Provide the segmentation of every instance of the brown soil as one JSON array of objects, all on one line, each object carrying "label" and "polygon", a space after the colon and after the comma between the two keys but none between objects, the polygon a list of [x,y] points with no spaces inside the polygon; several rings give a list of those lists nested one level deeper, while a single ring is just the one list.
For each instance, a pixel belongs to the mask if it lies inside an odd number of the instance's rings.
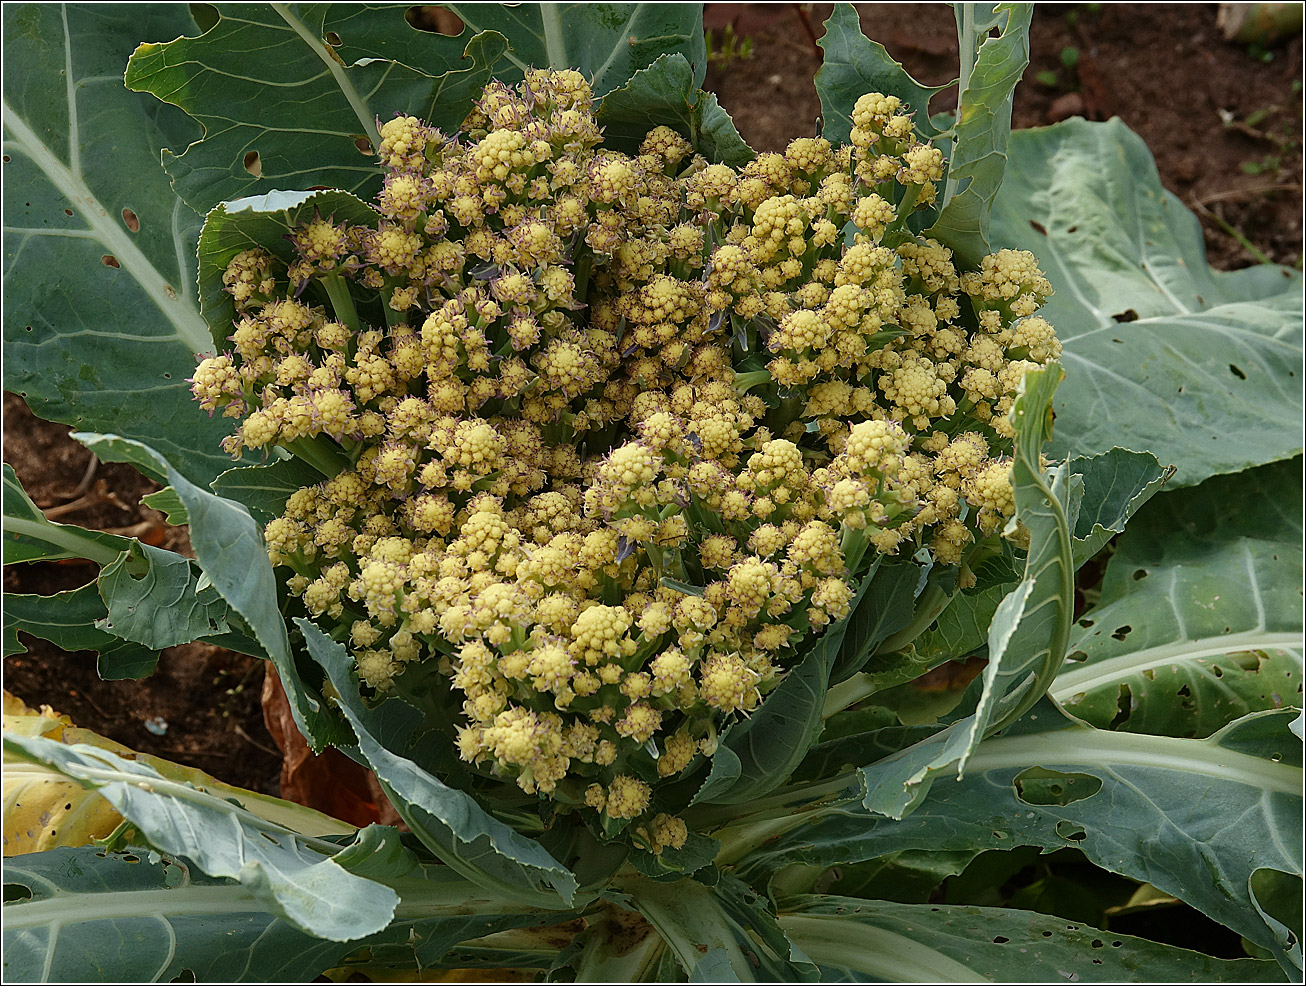
[{"label": "brown soil", "polygon": [[[81,725],[135,749],[202,769],[223,780],[265,793],[277,794],[281,758],[264,724],[260,702],[264,662],[201,643],[163,650],[156,674],[140,681],[102,681],[97,674],[95,652],[68,653],[27,634],[19,634],[29,652],[4,659],[4,687],[32,706],[48,704]],[[35,503],[50,514],[62,506],[85,505],[51,519],[138,537],[193,557],[185,530],[165,525],[162,515],[139,501],[159,486],[125,464],[97,463],[90,473],[91,453],[67,436],[71,429],[35,418],[16,395],[5,393],[3,422],[4,456]],[[4,592],[49,594],[78,587],[97,577],[94,564],[70,562],[8,566],[4,573]]]},{"label": "brown soil", "polygon": [[[1014,125],[1035,126],[1075,113],[1102,120],[1116,114],[1148,141],[1166,186],[1202,215],[1212,264],[1229,270],[1257,260],[1221,221],[1278,263],[1301,262],[1302,41],[1296,37],[1254,58],[1247,46],[1225,42],[1217,32],[1215,5],[1039,5],[1032,24],[1032,64],[1015,96]],[[259,711],[263,672],[260,662],[198,644],[165,651],[155,676],[139,682],[101,682],[91,653],[68,654],[25,636],[30,652],[5,660],[5,686],[30,704],[48,703],[83,725],[137,749],[200,767],[232,783],[275,793],[281,761]],[[751,57],[713,62],[707,81],[754,148],[779,151],[791,138],[816,132],[819,103],[811,80],[821,61],[814,43],[830,10],[830,4],[708,4],[704,17],[719,41],[726,24],[753,43]],[[42,509],[78,503],[60,519],[90,527],[119,530],[188,553],[186,536],[138,501],[156,486],[126,465],[100,464],[88,479],[90,453],[67,437],[68,428],[35,419],[17,397],[4,395],[4,456]],[[941,85],[955,75],[957,43],[951,9],[943,4],[862,4],[863,31],[880,42],[922,82]],[[5,572],[5,591],[48,593],[81,585],[95,576],[93,565],[16,565]],[[1080,53],[1074,72],[1062,66],[1061,52],[1072,44]],[[955,92],[941,92],[930,107],[936,111],[955,103]],[[1044,71],[1058,74],[1053,86],[1038,81]]]}]

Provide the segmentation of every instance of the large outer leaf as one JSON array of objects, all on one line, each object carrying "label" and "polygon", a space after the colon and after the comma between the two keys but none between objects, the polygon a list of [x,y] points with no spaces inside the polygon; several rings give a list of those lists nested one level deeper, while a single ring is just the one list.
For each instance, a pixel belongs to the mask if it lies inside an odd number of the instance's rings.
[{"label": "large outer leaf", "polygon": [[[1003,908],[906,904],[841,897],[805,897],[787,901],[778,921],[787,934],[822,968],[822,981],[967,982],[1058,982],[1283,982],[1283,971],[1271,960],[1215,958],[1185,949],[1075,924],[1045,913]],[[836,981],[835,969],[847,977]]]},{"label": "large outer leaf", "polygon": [[[87,845],[94,839],[108,837],[123,820],[107,801],[56,771],[5,757],[3,780],[3,853],[5,857],[49,850],[57,847]],[[47,707],[41,713],[29,708],[9,693],[4,692],[3,732],[20,735],[59,738],[71,723],[66,717],[59,717]]]},{"label": "large outer leaf", "polygon": [[[95,791],[89,791],[53,768],[5,754],[5,854],[84,844],[89,830],[79,827],[84,816],[112,814],[114,826],[122,819]],[[193,767],[185,767],[157,757],[138,753],[88,729],[75,727],[65,715],[57,717],[46,707],[39,714],[6,692],[4,730],[15,735],[41,737],[67,744],[86,744],[128,760],[139,761],[167,779],[236,801],[263,819],[307,836],[349,835],[356,827],[292,802],[228,785]],[[76,789],[76,799],[49,790],[56,783],[62,791]]]},{"label": "large outer leaf", "polygon": [[95,625],[109,615],[96,583],[92,582],[77,589],[45,596],[30,594],[5,594],[3,598],[4,614],[4,655],[25,653],[26,649],[16,635],[19,630],[50,642],[63,651],[92,650],[98,652],[97,672],[104,681],[146,677],[154,672],[159,658],[157,651],[120,638]]},{"label": "large outer leaf", "polygon": [[329,856],[337,847],[270,822],[229,800],[166,777],[147,763],[125,759],[107,750],[86,744],[66,745],[48,739],[5,734],[5,754],[54,769],[100,793],[156,848],[174,854],[186,854],[209,875],[237,879],[270,910],[313,936],[344,942],[383,930],[393,918],[398,897],[391,889],[351,873]]},{"label": "large outer leaf", "polygon": [[1028,3],[956,4],[961,58],[966,61],[949,157],[948,171],[940,199],[941,209],[937,220],[924,234],[946,243],[967,267],[975,267],[989,251],[988,236],[992,203],[1004,178],[1014,90],[1029,62],[1029,28],[1034,6]]},{"label": "large outer leaf", "polygon": [[1056,398],[1058,429],[1053,454],[1090,454],[1118,446],[1153,452],[1162,463],[1178,466],[1175,484],[1192,485],[1212,476],[1290,457],[1302,450],[1302,281],[1300,273],[1269,266],[1231,273],[1212,272],[1207,265],[1199,222],[1159,182],[1153,160],[1142,140],[1119,121],[1091,123],[1075,119],[1051,127],[1013,133],[1007,174],[994,206],[991,233],[994,246],[1032,249],[1056,291],[1044,312],[1063,341],[1067,379]]},{"label": "large outer leaf", "polygon": [[[123,820],[118,811],[95,790],[86,788],[52,766],[32,762],[6,751],[4,761],[4,856],[78,846],[109,835]],[[74,727],[66,716],[57,716],[47,708],[39,714],[5,693],[4,734],[41,737],[66,744],[85,744],[146,765],[166,778],[224,798],[235,799],[261,818],[309,836],[350,834],[355,827],[296,804],[227,785],[198,770],[137,753],[90,730]]]},{"label": "large outer leaf", "polygon": [[858,13],[853,4],[837,4],[825,25],[825,32],[818,43],[824,51],[822,66],[814,80],[820,100],[824,122],[823,135],[833,143],[847,142],[851,128],[851,111],[857,99],[864,94],[875,91],[898,96],[914,114],[915,125],[925,136],[933,136],[938,132],[929,119],[928,102],[932,95],[944,87],[924,86],[914,80],[899,63],[893,60],[881,44],[868,40],[861,32]]},{"label": "large outer leaf", "polygon": [[1050,692],[1073,713],[1096,725],[1142,732],[1205,736],[1248,712],[1302,703],[1302,501],[1300,460],[1271,465],[1233,477],[1216,477],[1193,489],[1165,495],[1145,508],[1122,538],[1105,574],[1100,602],[1076,625],[1070,645],[1071,657]]},{"label": "large outer leaf", "polygon": [[1062,373],[1057,364],[1027,373],[1011,415],[1016,431],[1011,479],[1016,501],[1016,518],[1029,532],[1030,542],[1023,579],[998,605],[988,630],[989,661],[984,671],[982,692],[974,713],[902,753],[864,769],[867,808],[900,818],[924,797],[935,774],[964,770],[969,756],[984,737],[1016,719],[1038,701],[1063,661],[1073,610],[1073,556],[1065,508],[1069,487],[1067,465],[1060,466],[1046,477],[1039,466],[1039,454],[1051,431],[1051,402]]},{"label": "large outer leaf", "polygon": [[[1185,901],[1275,954],[1286,970],[1300,964],[1300,944],[1282,941],[1253,904],[1250,888],[1254,872],[1272,870],[1301,874],[1302,794],[1301,743],[1287,728],[1293,712],[1256,712],[1203,741],[1098,730],[1071,721],[1046,702],[1002,735],[985,741],[972,755],[964,780],[935,783],[929,796],[907,820],[895,821],[871,815],[854,806],[825,808],[805,825],[795,819],[788,832],[749,855],[748,866],[765,872],[792,863],[826,865],[857,862],[906,849],[960,850],[1005,849],[1031,844],[1049,850],[1073,846],[1102,868],[1148,883]],[[1022,797],[1015,783],[1033,767],[1063,773],[1062,793],[1050,798],[1046,784]],[[733,838],[744,841],[776,832],[775,822],[761,821],[734,830]],[[721,834],[728,853],[731,837]]]},{"label": "large outer leaf", "polygon": [[191,865],[172,859],[154,861],[145,850],[109,854],[89,848],[54,850],[5,861],[6,887],[25,888],[31,895],[4,906],[4,967],[7,980],[34,982],[168,982],[187,971],[199,982],[260,980],[307,981],[348,952],[353,945],[313,938],[270,912],[252,889],[232,880],[207,877]]},{"label": "large outer leaf", "polygon": [[360,754],[377,775],[392,804],[423,843],[444,862],[473,882],[539,906],[559,909],[570,904],[577,891],[576,877],[538,844],[487,813],[470,794],[448,786],[418,764],[388,748],[378,737],[416,728],[421,714],[397,701],[382,710],[369,709],[359,694],[359,683],[346,650],[307,620],[297,619],[310,653],[326,670],[338,695],[341,709],[355,734]]},{"label": "large outer leaf", "polygon": [[4,347],[6,388],[21,393],[40,417],[152,441],[185,476],[203,484],[228,465],[218,445],[226,428],[195,413],[186,381],[194,365],[194,353],[211,348],[195,299],[193,255],[200,219],[177,199],[157,161],[162,144],[184,144],[196,136],[195,126],[176,109],[124,90],[121,80],[125,62],[142,35],[174,36],[195,28],[184,5],[12,4],[4,8]]},{"label": "large outer leaf", "polygon": [[369,961],[411,973],[438,963],[454,943],[538,921],[543,915],[493,899],[442,867],[420,866],[410,877],[391,880],[402,893],[401,917],[379,934],[353,942],[333,942],[309,936],[271,912],[250,888],[234,880],[207,877],[185,858],[163,857],[143,849],[114,854],[88,848],[55,850],[6,860],[5,881],[14,898],[4,908],[4,966],[7,980],[54,982],[169,981],[177,977],[202,982],[265,981],[306,982],[336,964],[367,969]]},{"label": "large outer leaf", "polygon": [[[205,138],[182,150],[176,142],[164,154],[164,164],[183,200],[202,213],[221,202],[272,188],[340,187],[367,197],[380,188],[380,171],[360,137],[377,146],[377,121],[401,112],[418,116],[449,132],[456,130],[482,86],[493,77],[515,82],[527,67],[576,67],[594,81],[596,95],[603,95],[666,52],[681,53],[695,66],[695,88],[707,66],[698,4],[607,4],[449,5],[468,26],[457,39],[414,29],[404,19],[410,4],[271,4],[218,5],[219,21],[202,36],[142,46],[131,58],[126,82],[180,107],[205,126]],[[258,78],[250,73],[251,53],[257,53]],[[245,160],[257,151],[257,167]]]}]

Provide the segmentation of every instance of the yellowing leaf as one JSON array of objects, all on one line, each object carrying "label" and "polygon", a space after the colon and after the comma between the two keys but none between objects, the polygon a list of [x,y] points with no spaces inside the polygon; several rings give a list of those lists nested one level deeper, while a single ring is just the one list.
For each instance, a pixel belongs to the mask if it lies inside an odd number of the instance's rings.
[{"label": "yellowing leaf", "polygon": [[[90,844],[94,839],[107,837],[124,819],[101,796],[49,768],[14,758],[6,752],[4,759],[3,798],[3,856],[8,856]],[[89,730],[74,726],[70,719],[43,705],[39,713],[5,691],[3,726],[4,732],[27,737],[36,736],[68,744],[87,744],[151,766],[168,779],[189,783],[196,788],[237,800],[253,813],[305,835],[318,836],[353,833],[357,827],[307,808],[220,782],[203,771],[135,751]]]},{"label": "yellowing leaf", "polygon": [[[3,789],[3,855],[7,857],[64,846],[72,847],[90,844],[93,839],[107,837],[123,819],[103,798],[51,769],[28,763],[13,761],[7,753],[4,758]],[[89,731],[73,729],[70,719],[53,712],[47,705],[37,712],[6,691],[4,695],[3,728],[5,732],[28,736],[40,736],[67,742],[66,732],[88,733],[98,745],[109,743]]]}]

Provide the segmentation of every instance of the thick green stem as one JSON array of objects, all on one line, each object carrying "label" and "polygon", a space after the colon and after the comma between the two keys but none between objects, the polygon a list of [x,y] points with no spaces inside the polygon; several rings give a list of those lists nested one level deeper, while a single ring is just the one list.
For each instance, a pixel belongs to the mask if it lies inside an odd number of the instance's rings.
[{"label": "thick green stem", "polygon": [[327,478],[333,478],[341,472],[350,468],[352,464],[348,455],[336,449],[330,441],[322,436],[315,438],[300,438],[288,443],[285,447],[291,454],[307,463]]},{"label": "thick green stem", "polygon": [[805,405],[805,401],[802,397],[791,396],[782,398],[779,407],[774,409],[766,418],[766,423],[771,429],[773,433],[778,435],[783,434],[788,425],[799,418]]},{"label": "thick green stem", "polygon": [[734,391],[741,396],[753,387],[770,383],[772,378],[769,371],[764,369],[742,373],[736,373],[734,379]]},{"label": "thick green stem", "polygon": [[[963,111],[965,94],[977,57],[976,19],[974,3],[957,3],[955,7],[958,29],[959,51],[959,71],[957,105],[957,118],[960,119]],[[939,199],[939,207],[944,208],[956,192],[957,183],[950,167],[945,178],[943,191]]]},{"label": "thick green stem", "polygon": [[[845,528],[841,537],[841,551],[846,566],[851,576],[856,574],[869,544],[865,528],[858,529],[852,528]],[[879,564],[879,558],[877,558],[866,578],[872,577]]]},{"label": "thick green stem", "polygon": [[827,719],[837,713],[873,695],[878,689],[872,676],[859,672],[832,687],[828,690],[822,712],[822,720]]},{"label": "thick green stem", "polygon": [[929,585],[921,595],[911,623],[885,640],[875,651],[876,655],[893,652],[904,648],[929,627],[947,607],[955,596],[957,592],[948,593],[936,585]]},{"label": "thick green stem", "polygon": [[23,535],[57,546],[75,557],[89,560],[103,566],[111,564],[120,557],[121,551],[102,545],[88,537],[80,536],[73,532],[81,529],[70,526],[29,520],[24,518],[6,518],[4,526],[7,533]]},{"label": "thick green stem", "polygon": [[347,281],[338,273],[330,273],[321,278],[330,300],[337,319],[355,333],[359,331],[360,321]]},{"label": "thick green stem", "polygon": [[809,805],[823,800],[848,788],[853,782],[853,774],[849,772],[831,778],[788,786],[769,796],[750,803],[747,807],[747,812],[741,815],[739,805],[721,805],[690,808],[687,818],[697,830],[706,830],[717,825],[730,828],[740,824],[790,813],[797,806]]},{"label": "thick green stem", "polygon": [[573,277],[575,288],[575,296],[579,301],[584,302],[587,296],[589,279],[593,263],[593,257],[589,252],[585,252],[576,262]]},{"label": "thick green stem", "polygon": [[[712,833],[722,844],[715,862],[719,868],[738,862],[769,841],[817,820],[830,811],[837,810],[861,796],[851,789],[855,781],[855,771],[822,782],[794,789],[786,796],[790,804],[771,807],[776,797],[755,803],[755,810],[731,824]],[[807,803],[797,807],[791,806],[795,795],[801,792]]]}]

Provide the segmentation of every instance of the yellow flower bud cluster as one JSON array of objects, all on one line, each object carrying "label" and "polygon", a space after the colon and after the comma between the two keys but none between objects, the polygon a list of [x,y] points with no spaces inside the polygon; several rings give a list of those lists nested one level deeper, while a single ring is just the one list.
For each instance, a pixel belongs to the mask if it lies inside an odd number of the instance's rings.
[{"label": "yellow flower bud cluster", "polygon": [[506,779],[654,852],[683,847],[688,833],[663,783],[703,768],[723,729],[761,704],[817,633],[849,615],[856,585],[877,555],[909,556],[926,547],[940,564],[961,564],[1003,533],[1013,512],[1008,412],[1025,369],[1060,352],[1052,326],[1034,313],[1050,290],[1030,255],[1006,250],[961,273],[945,247],[909,232],[906,217],[932,200],[943,157],[919,138],[897,98],[872,94],[857,102],[848,146],[808,137],[738,168],[706,163],[676,131],[655,127],[631,155],[602,147],[588,84],[579,73],[531,71],[517,88],[491,82],[455,137],[403,116],[381,127],[384,180],[375,227],[317,214],[289,237],[295,256],[286,264],[260,248],[234,256],[223,281],[236,307],[229,350],[201,362],[191,383],[202,408],[240,419],[227,450],[284,448],[318,466],[324,480],[294,493],[264,531],[270,556],[302,609],[347,644],[368,687],[405,692],[437,671],[448,684],[420,694],[457,722],[457,752],[476,772]]}]

